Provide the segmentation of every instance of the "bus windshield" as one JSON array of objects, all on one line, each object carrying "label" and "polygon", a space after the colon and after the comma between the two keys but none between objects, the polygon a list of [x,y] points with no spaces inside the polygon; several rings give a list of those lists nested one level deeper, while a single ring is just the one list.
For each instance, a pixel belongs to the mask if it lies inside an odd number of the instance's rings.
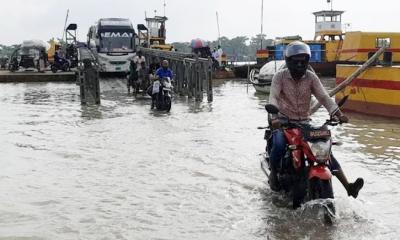
[{"label": "bus windshield", "polygon": [[120,31],[116,32],[115,31],[109,32],[103,32],[99,35],[101,36],[100,41],[100,52],[111,53],[123,53],[132,52],[134,51],[133,44],[134,43],[133,38],[133,33]]}]

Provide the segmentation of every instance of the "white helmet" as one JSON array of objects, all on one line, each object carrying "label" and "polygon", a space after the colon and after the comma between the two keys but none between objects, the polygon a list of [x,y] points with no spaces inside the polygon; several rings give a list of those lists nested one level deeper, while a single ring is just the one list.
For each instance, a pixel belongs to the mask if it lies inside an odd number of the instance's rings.
[{"label": "white helmet", "polygon": [[294,41],[287,45],[285,53],[285,57],[287,58],[291,57],[295,55],[303,54],[307,54],[310,58],[311,56],[311,54],[310,47],[306,44],[300,41]]}]

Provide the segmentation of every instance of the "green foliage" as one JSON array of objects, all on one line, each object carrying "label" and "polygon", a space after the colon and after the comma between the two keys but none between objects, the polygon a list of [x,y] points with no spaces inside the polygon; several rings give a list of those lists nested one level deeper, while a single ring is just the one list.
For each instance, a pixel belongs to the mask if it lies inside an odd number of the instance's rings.
[{"label": "green foliage", "polygon": [[172,43],[172,44],[177,51],[187,53],[191,53],[192,49],[191,51],[190,43],[188,42],[176,42]]},{"label": "green foliage", "polygon": [[[262,46],[264,50],[268,46],[273,44],[273,39],[265,39],[266,35],[259,34],[249,39],[247,36],[238,36],[231,39],[225,37],[221,37],[219,43],[216,39],[216,41],[207,42],[210,47],[211,51],[217,48],[220,42],[222,48],[225,54],[227,54],[229,60],[236,61],[256,61],[256,52],[261,46],[261,38],[263,41]],[[175,42],[171,44],[180,52],[190,53],[191,51],[190,42]]]},{"label": "green foliage", "polygon": [[14,45],[8,46],[0,44],[0,56],[6,56],[10,57],[11,55],[18,46],[19,48],[19,45]]},{"label": "green foliage", "polygon": [[[256,52],[261,46],[261,40],[263,41],[262,44],[263,50],[267,46],[273,44],[273,40],[269,39],[265,39],[266,35],[257,34],[256,36],[249,38],[246,36],[238,36],[231,39],[224,37],[220,37],[220,43],[222,48],[224,52],[228,56],[228,60],[233,61],[256,61]],[[175,42],[171,44],[180,52],[184,52],[189,53],[192,51],[190,46],[190,42]],[[10,56],[14,50],[18,45],[6,46],[0,44],[0,55],[5,55]],[[219,41],[212,41],[207,43],[210,47],[211,51],[219,45]],[[64,41],[57,39],[63,46]]]}]

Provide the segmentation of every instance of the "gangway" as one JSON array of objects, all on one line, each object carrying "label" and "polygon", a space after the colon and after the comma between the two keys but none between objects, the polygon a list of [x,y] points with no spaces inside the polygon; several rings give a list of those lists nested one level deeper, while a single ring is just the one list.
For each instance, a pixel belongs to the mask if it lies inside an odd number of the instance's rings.
[{"label": "gangway", "polygon": [[164,59],[168,60],[171,68],[175,75],[174,91],[182,95],[186,95],[190,98],[194,97],[196,101],[203,101],[203,93],[207,93],[207,99],[209,102],[213,101],[212,78],[212,65],[213,63],[211,58],[199,58],[195,53],[184,53],[172,51],[168,51],[139,47],[138,50],[140,50],[145,57],[149,67],[151,58],[158,62]]}]

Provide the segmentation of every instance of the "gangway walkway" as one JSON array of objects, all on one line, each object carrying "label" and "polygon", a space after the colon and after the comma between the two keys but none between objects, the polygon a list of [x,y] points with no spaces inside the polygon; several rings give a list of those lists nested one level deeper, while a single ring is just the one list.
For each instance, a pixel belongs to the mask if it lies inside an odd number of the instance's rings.
[{"label": "gangway walkway", "polygon": [[154,59],[159,62],[164,59],[168,60],[170,67],[174,73],[175,77],[174,82],[174,92],[184,96],[188,96],[190,99],[194,97],[196,101],[203,101],[203,93],[207,93],[207,99],[209,102],[213,101],[212,80],[212,62],[211,58],[200,58],[195,54],[175,52],[176,51],[166,51],[155,49],[145,48],[139,47],[138,50],[142,52],[146,59],[146,64],[149,66]]},{"label": "gangway walkway", "polygon": [[[173,84],[175,93],[191,98],[195,98],[196,101],[202,101],[205,92],[207,95],[207,99],[209,102],[213,101],[212,78],[212,62],[211,58],[200,58],[195,54],[191,54],[145,48],[138,48],[146,58],[148,67],[154,60],[158,62],[165,59],[169,61],[170,67],[174,73],[174,80]],[[78,60],[77,77],[76,82],[80,87],[81,103],[84,104],[92,103],[96,104],[100,104],[99,68],[99,66],[94,56],[89,49],[81,47],[83,48],[78,48]]]}]

